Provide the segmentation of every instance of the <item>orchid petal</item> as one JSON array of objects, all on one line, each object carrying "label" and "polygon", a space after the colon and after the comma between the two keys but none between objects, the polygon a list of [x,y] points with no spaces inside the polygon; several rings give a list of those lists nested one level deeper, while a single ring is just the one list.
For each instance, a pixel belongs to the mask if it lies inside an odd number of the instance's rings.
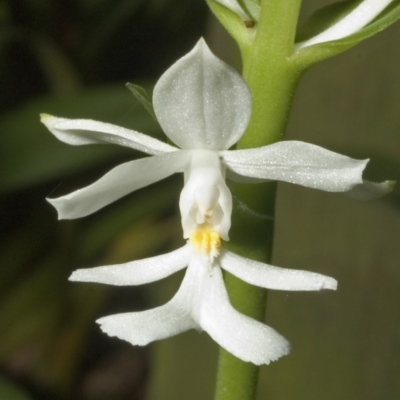
[{"label": "orchid petal", "polygon": [[364,0],[348,14],[339,21],[324,31],[308,40],[297,44],[296,49],[297,51],[303,48],[320,43],[341,39],[359,31],[361,29],[367,25],[379,15],[393,0]]},{"label": "orchid petal", "polygon": [[380,198],[391,192],[393,189],[396,181],[386,181],[379,183],[372,182],[364,180],[363,183],[354,187],[348,192],[345,194],[349,197],[357,200],[366,201]]},{"label": "orchid petal", "polygon": [[197,271],[187,272],[177,293],[169,302],[162,306],[147,311],[118,314],[101,318],[95,322],[100,324],[102,331],[110,336],[114,336],[127,341],[134,345],[145,345],[153,341],[162,339],[173,336],[190,329],[199,327],[192,316],[193,295],[198,291]]},{"label": "orchid petal", "polygon": [[318,146],[298,141],[284,141],[267,146],[245,150],[221,151],[220,154],[228,168],[238,174],[253,178],[277,180],[331,192],[343,192],[351,189],[356,185],[362,183],[362,173],[369,160],[356,160],[330,151]]},{"label": "orchid petal", "polygon": [[249,120],[251,112],[251,96],[247,85],[236,71],[213,55],[202,38],[190,53],[180,59],[161,76],[154,89],[153,100],[155,112],[158,120],[164,131],[171,140],[183,149],[227,149],[239,140],[244,132]]},{"label": "orchid petal", "polygon": [[281,268],[242,257],[225,249],[222,249],[220,261],[222,268],[244,281],[253,285],[269,289],[295,291],[299,290],[304,291],[312,291],[324,289],[336,290],[338,282],[334,279],[314,272]]},{"label": "orchid petal", "polygon": [[41,114],[41,120],[46,126],[59,140],[71,145],[104,144],[115,144],[138,150],[153,155],[157,155],[172,152],[178,150],[177,148],[144,134],[111,124],[98,121],[83,119],[74,119],[60,118],[45,114]]},{"label": "orchid petal", "polygon": [[191,247],[187,244],[177,250],[158,256],[116,265],[112,265],[86,269],[80,269],[73,272],[69,279],[70,281],[89,282],[101,283],[119,286],[138,285],[144,284],[160,280],[184,268],[188,265],[192,251]]},{"label": "orchid petal", "polygon": [[131,161],[117,166],[93,184],[64,196],[54,199],[46,199],[58,210],[59,219],[74,219],[88,215],[115,201],[129,193],[156,182],[182,170],[188,159],[188,154],[184,151],[178,151],[163,155],[143,158],[143,159]]},{"label": "orchid petal", "polygon": [[206,281],[203,288],[203,293],[200,308],[199,322],[202,328],[222,347],[237,357],[244,361],[251,362],[257,365],[263,364],[267,364],[289,353],[290,347],[288,341],[273,329],[264,324],[246,316],[238,312],[231,305],[224,284],[221,271],[219,267],[214,265],[211,273],[205,272],[205,277]]}]

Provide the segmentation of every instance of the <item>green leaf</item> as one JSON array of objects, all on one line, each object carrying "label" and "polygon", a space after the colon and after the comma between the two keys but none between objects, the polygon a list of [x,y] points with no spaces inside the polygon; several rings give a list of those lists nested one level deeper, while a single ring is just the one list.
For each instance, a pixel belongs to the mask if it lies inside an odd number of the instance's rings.
[{"label": "green leaf", "polygon": [[0,398],[6,400],[30,400],[32,399],[25,390],[21,388],[6,378],[4,376],[0,375]]},{"label": "green leaf", "polygon": [[[375,20],[359,31],[342,39],[321,43],[304,48],[294,54],[293,59],[296,64],[302,68],[307,68],[313,64],[341,53],[385,29],[395,22],[400,18],[400,0],[395,0],[392,4],[385,9]],[[335,4],[327,7],[327,10],[320,10],[312,17],[312,21],[308,22],[300,31],[298,35],[299,39],[307,38],[315,32],[319,33],[320,29],[324,30],[323,27],[329,27],[328,18],[330,17],[333,22],[339,19],[358,4],[353,1],[340,5]]]},{"label": "green leaf", "polygon": [[135,153],[129,149],[110,145],[70,146],[58,141],[49,132],[39,121],[39,113],[44,112],[63,117],[97,119],[107,122],[114,123],[146,133],[161,136],[160,130],[148,116],[141,110],[132,106],[130,97],[122,85],[118,85],[83,91],[77,94],[61,98],[51,96],[33,101],[15,111],[8,113],[0,119],[0,176],[0,192],[7,192],[43,183],[107,162],[129,156],[134,157]]},{"label": "green leaf", "polygon": [[125,84],[127,87],[148,112],[152,117],[154,120],[158,122],[155,114],[153,106],[152,101],[145,88],[142,87],[138,85],[130,83]]}]

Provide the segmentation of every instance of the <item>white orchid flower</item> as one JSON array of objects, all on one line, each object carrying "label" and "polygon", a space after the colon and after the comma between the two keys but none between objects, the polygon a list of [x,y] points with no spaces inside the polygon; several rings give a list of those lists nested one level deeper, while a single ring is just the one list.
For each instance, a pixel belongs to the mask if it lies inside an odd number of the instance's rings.
[{"label": "white orchid flower", "polygon": [[376,18],[393,0],[364,0],[356,7],[344,17],[321,33],[307,40],[297,44],[295,48],[297,51],[309,46],[325,42],[342,39],[357,32],[366,26]]},{"label": "white orchid flower", "polygon": [[98,143],[111,143],[136,149],[154,156],[128,162],[116,167],[90,186],[61,197],[47,200],[58,210],[59,219],[73,219],[88,215],[131,192],[163,179],[177,172],[184,172],[185,184],[181,194],[180,205],[184,237],[188,238],[198,224],[211,223],[224,240],[228,240],[232,205],[231,194],[225,182],[225,175],[235,181],[252,183],[264,180],[277,180],[332,192],[344,192],[363,184],[362,172],[369,160],[357,160],[337,154],[314,145],[296,141],[284,141],[258,148],[243,150],[227,150],[238,141],[245,131],[251,112],[251,96],[246,84],[236,71],[213,55],[203,40],[200,40],[192,51],[179,60],[163,74],[154,88],[153,101],[156,116],[165,133],[180,149],[138,132],[106,123],[90,120],[57,118],[43,113],[42,121],[59,140],[72,145],[84,145]]},{"label": "white orchid flower", "polygon": [[[191,329],[204,330],[221,346],[240,359],[259,365],[268,364],[289,352],[290,346],[286,339],[270,327],[238,312],[231,306],[223,281],[221,267],[244,281],[264,288],[295,291],[299,290],[306,291],[326,289],[336,289],[337,283],[334,279],[312,272],[279,268],[242,257],[220,247],[220,239],[216,233],[203,231],[203,234],[191,239],[185,246],[168,254],[118,265],[113,265],[75,271],[69,279],[73,281],[102,283],[121,286],[143,284],[162,279],[189,265],[180,288],[174,297],[164,305],[147,311],[126,313],[108,316],[97,320],[103,332],[127,341],[134,345],[145,345],[153,341],[169,337]],[[210,259],[210,252],[215,255]]]},{"label": "white orchid flower", "polygon": [[[41,120],[57,138],[71,145],[83,145],[95,143],[113,143],[142,151],[154,156],[125,163],[115,168],[90,186],[59,198],[49,200],[56,208],[61,219],[84,217],[133,191],[153,183],[177,172],[184,172],[184,185],[180,199],[180,206],[184,236],[189,241],[184,247],[169,254],[121,265],[79,270],[72,275],[71,280],[98,282],[117,285],[137,285],[161,279],[189,265],[181,287],[173,299],[165,305],[149,311],[111,316],[98,320],[104,331],[139,345],[170,336],[191,328],[207,331],[220,345],[241,359],[257,364],[268,363],[289,352],[288,342],[271,328],[239,313],[230,305],[221,274],[221,267],[249,283],[267,288],[286,290],[307,290],[336,289],[335,279],[309,272],[283,269],[240,257],[221,247],[221,239],[228,240],[231,221],[232,196],[225,182],[225,177],[241,182],[246,181],[278,180],[333,192],[349,191],[356,187],[363,187],[362,172],[369,160],[355,160],[329,151],[317,146],[296,141],[281,142],[259,148],[244,150],[228,150],[242,135],[249,121],[251,110],[251,96],[245,83],[237,72],[214,56],[202,39],[193,50],[168,69],[156,84],[153,96],[155,114],[166,135],[183,150],[132,130],[92,120],[72,120],[44,115]],[[357,197],[372,191],[368,185],[366,189],[358,190]],[[380,184],[374,184],[372,192],[382,192]]]}]

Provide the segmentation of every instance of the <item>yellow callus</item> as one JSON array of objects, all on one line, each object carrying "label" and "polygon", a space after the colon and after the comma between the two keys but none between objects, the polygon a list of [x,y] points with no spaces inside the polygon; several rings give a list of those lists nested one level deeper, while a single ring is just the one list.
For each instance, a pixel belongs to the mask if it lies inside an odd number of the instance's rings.
[{"label": "yellow callus", "polygon": [[220,252],[221,242],[221,238],[218,232],[215,231],[206,226],[202,226],[193,232],[190,237],[190,243],[196,251],[200,253],[208,256],[211,258],[218,256]]}]

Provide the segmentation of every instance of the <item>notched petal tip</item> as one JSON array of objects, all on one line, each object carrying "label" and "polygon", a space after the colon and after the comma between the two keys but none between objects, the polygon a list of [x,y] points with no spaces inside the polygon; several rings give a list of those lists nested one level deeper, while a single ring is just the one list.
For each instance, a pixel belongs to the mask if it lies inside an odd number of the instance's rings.
[{"label": "notched petal tip", "polygon": [[66,203],[67,197],[68,196],[64,196],[62,197],[53,199],[47,198],[46,197],[46,201],[49,203],[56,209],[57,213],[58,220],[74,219],[72,218],[74,217],[69,216],[67,208],[68,203]]},{"label": "notched petal tip", "polygon": [[63,218],[61,211],[58,207],[57,203],[57,199],[54,199],[46,198],[46,201],[50,204],[56,209],[57,213],[58,220],[62,220],[66,218]]},{"label": "notched petal tip", "polygon": [[323,281],[322,282],[321,289],[324,290],[337,290],[338,283],[336,279],[329,277],[325,277]]},{"label": "notched petal tip", "polygon": [[289,355],[292,347],[289,341],[282,337],[281,342],[279,347],[279,351],[276,351],[274,355],[271,355],[270,359],[255,365],[268,365],[272,362],[274,362],[278,360],[282,357]]},{"label": "notched petal tip", "polygon": [[[124,340],[129,341],[122,335],[121,335],[119,331],[124,328],[123,327],[122,325],[120,329],[118,326],[118,322],[116,325],[115,320],[116,318],[117,320],[119,315],[113,315],[104,317],[98,319],[95,321],[99,326],[101,331],[111,337],[116,337],[122,340]],[[131,344],[136,345],[145,345],[149,343],[147,342],[143,343],[139,341],[139,343],[133,342],[131,342]]]}]

